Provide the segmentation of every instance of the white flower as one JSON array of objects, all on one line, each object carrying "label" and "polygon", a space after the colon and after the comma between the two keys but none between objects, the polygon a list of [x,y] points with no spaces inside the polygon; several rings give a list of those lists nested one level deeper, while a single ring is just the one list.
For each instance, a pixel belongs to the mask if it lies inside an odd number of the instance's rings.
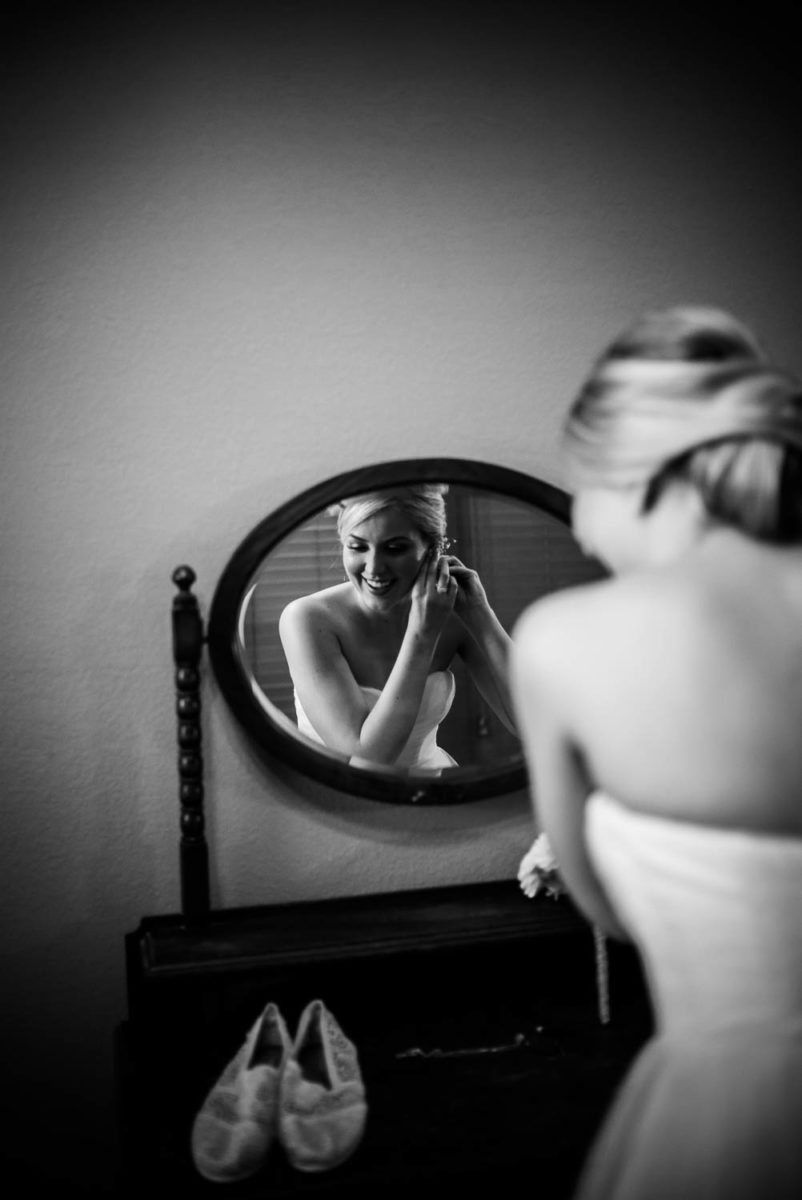
[{"label": "white flower", "polygon": [[520,864],[518,878],[520,879],[522,875],[536,869],[547,871],[556,870],[558,865],[546,833],[541,833],[535,840]]},{"label": "white flower", "polygon": [[529,898],[534,898],[542,888],[553,898],[565,892],[565,888],[560,877],[557,862],[546,834],[542,832],[535,840],[520,864],[517,875],[521,888]]}]

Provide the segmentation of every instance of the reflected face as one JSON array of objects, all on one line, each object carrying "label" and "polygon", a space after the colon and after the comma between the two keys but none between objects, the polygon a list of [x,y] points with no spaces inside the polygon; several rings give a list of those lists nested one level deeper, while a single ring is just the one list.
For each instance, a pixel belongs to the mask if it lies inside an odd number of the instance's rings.
[{"label": "reflected face", "polygon": [[383,613],[407,599],[429,546],[421,533],[402,510],[394,506],[383,510],[352,528],[343,541],[343,564],[349,580],[357,591],[360,601],[368,611]]}]

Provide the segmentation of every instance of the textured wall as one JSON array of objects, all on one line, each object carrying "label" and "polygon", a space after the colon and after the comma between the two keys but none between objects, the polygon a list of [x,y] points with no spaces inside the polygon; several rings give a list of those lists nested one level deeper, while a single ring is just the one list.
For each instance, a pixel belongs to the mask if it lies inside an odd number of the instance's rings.
[{"label": "textured wall", "polygon": [[[185,560],[196,568],[204,609],[229,553],[257,519],[310,484],[361,463],[430,454],[482,458],[560,482],[555,452],[559,418],[592,353],[642,306],[685,300],[720,302],[753,323],[776,354],[799,366],[799,192],[796,76],[782,70],[783,31],[761,39],[754,60],[724,31],[644,30],[642,22],[589,19],[598,6],[559,4],[560,19],[526,5],[235,3],[227,4],[45,5],[23,21],[4,16],[1,355],[0,509],[3,700],[0,765],[3,974],[11,1007],[3,1028],[13,1047],[4,1088],[40,1113],[14,1141],[20,1157],[38,1155],[46,1129],[51,1173],[94,1180],[111,1161],[111,1030],[124,1013],[122,937],[142,915],[178,907],[176,783],[169,618],[171,569]],[[340,795],[257,767],[208,679],[205,738],[216,903],[234,904],[511,875],[532,833],[523,795],[454,810],[408,813]]]}]

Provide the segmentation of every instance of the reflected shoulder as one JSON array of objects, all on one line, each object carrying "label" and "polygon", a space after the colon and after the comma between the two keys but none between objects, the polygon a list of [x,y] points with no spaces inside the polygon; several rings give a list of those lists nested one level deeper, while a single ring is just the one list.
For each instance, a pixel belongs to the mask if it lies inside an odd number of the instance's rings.
[{"label": "reflected shoulder", "polygon": [[312,620],[319,623],[321,619],[336,618],[342,611],[348,599],[349,584],[338,584],[314,593],[294,598],[283,609],[279,619],[279,629],[302,626]]},{"label": "reflected shoulder", "polygon": [[337,610],[341,608],[350,590],[350,585],[345,583],[331,586],[316,592],[294,598],[284,608],[282,614],[299,615],[313,612]]}]

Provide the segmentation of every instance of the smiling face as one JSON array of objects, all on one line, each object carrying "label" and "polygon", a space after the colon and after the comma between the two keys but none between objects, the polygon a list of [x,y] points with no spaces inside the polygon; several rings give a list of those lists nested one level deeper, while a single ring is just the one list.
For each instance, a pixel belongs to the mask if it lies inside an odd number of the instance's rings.
[{"label": "smiling face", "polygon": [[384,509],[352,528],[343,540],[343,563],[349,580],[356,590],[361,603],[370,612],[384,613],[408,597],[422,562],[429,548],[425,538],[400,507],[392,506]]}]

